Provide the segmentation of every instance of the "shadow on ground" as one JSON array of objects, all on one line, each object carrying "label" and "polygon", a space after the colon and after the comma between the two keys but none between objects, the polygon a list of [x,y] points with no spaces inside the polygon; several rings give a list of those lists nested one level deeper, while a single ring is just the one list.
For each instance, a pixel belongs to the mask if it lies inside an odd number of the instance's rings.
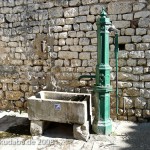
[{"label": "shadow on ground", "polygon": [[[150,150],[150,123],[136,123],[131,122],[127,123],[123,124],[125,125],[120,125],[120,127],[118,129],[117,138],[116,136],[117,141],[116,144],[119,145],[119,149],[122,150]],[[121,140],[120,138],[121,136]],[[121,134],[118,134],[119,133]]]},{"label": "shadow on ground", "polygon": [[[0,119],[0,138],[11,137],[23,136],[24,135],[31,136],[30,131],[30,121],[26,118],[19,117],[13,116],[5,116],[1,118]],[[44,136],[45,136],[53,138],[60,138],[73,139],[73,126],[72,124],[68,124],[58,123],[50,122],[44,131],[43,137]]]},{"label": "shadow on ground", "polygon": [[12,137],[23,136],[23,135],[30,136],[30,123],[28,119],[26,118],[19,117],[13,116],[5,116],[1,118],[0,119],[0,138]]},{"label": "shadow on ground", "polygon": [[72,124],[68,124],[60,123],[51,122],[44,132],[44,136],[50,137],[53,138],[63,138],[70,139],[74,139],[73,136],[73,126]]},{"label": "shadow on ground", "polygon": [[[59,141],[61,146],[62,142],[60,139],[65,140],[66,138],[66,143],[70,140],[72,141],[73,145],[67,145],[72,147],[76,146],[79,147],[83,147],[82,150],[97,150],[101,149],[118,150],[150,150],[150,123],[138,123],[121,121],[117,121],[116,124],[114,121],[114,125],[115,129],[112,135],[109,136],[92,134],[88,142],[85,142],[77,140],[74,141],[73,134],[73,125],[71,124],[56,123],[52,122],[48,125],[43,135],[43,137],[47,137],[51,139],[55,139]],[[0,139],[5,138],[21,137],[26,138],[31,137],[30,132],[30,122],[27,118],[12,116],[5,116],[1,118],[0,119]],[[68,150],[70,149],[65,149]]]}]

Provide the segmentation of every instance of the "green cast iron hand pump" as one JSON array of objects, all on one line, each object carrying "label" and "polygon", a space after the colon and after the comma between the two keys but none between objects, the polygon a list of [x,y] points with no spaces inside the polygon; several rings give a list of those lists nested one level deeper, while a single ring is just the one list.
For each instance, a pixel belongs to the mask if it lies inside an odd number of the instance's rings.
[{"label": "green cast iron hand pump", "polygon": [[[109,64],[109,33],[110,31],[114,31],[116,36],[115,37],[115,55],[117,59],[118,57],[118,36],[117,29],[114,28],[114,26],[112,26],[110,20],[107,16],[107,14],[104,9],[103,9],[100,15],[101,16],[97,21],[97,46],[97,58],[96,73],[95,77],[94,75],[84,75],[80,76],[80,80],[82,78],[96,78],[96,83],[93,88],[96,96],[96,101],[98,106],[97,109],[96,115],[93,122],[93,129],[96,133],[109,134],[112,132],[112,122],[110,118],[110,93],[112,90],[111,86],[110,85],[110,70],[111,68]],[[118,98],[117,101],[116,105],[118,108]],[[117,66],[118,61],[116,58],[116,64]],[[116,66],[116,71],[118,71],[118,67]],[[118,90],[116,90],[116,95],[118,94]]]}]

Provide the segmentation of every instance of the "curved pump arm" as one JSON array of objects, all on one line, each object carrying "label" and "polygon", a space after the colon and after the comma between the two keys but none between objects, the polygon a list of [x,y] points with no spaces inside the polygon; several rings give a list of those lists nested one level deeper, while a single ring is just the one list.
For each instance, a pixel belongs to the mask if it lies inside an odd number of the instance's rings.
[{"label": "curved pump arm", "polygon": [[96,75],[81,75],[78,79],[79,81],[83,78],[96,78]]}]

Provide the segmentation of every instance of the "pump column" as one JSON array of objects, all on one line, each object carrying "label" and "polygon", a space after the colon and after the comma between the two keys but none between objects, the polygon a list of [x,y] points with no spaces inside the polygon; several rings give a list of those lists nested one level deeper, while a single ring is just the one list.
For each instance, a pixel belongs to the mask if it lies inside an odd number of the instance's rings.
[{"label": "pump column", "polygon": [[110,117],[110,92],[112,89],[110,85],[110,74],[109,55],[109,32],[108,30],[111,24],[110,20],[111,19],[107,18],[107,14],[104,9],[103,9],[100,16],[101,16],[101,18],[97,20],[97,38],[98,42],[97,49],[97,56],[96,75],[96,83],[94,86],[94,90],[96,95],[96,99],[99,107],[98,108],[98,114],[97,112],[98,117],[97,120],[94,121],[93,129],[96,133],[109,134],[112,132],[112,123]]}]

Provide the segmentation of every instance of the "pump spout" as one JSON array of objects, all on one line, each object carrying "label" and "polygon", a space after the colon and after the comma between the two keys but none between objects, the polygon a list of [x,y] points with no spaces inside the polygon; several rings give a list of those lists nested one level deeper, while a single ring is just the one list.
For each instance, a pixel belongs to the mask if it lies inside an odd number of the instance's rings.
[{"label": "pump spout", "polygon": [[116,27],[112,24],[113,25],[109,26],[108,31],[110,32],[115,31],[113,32],[118,33],[118,29],[116,29]]},{"label": "pump spout", "polygon": [[79,81],[83,78],[96,78],[96,75],[81,75],[78,79]]}]

